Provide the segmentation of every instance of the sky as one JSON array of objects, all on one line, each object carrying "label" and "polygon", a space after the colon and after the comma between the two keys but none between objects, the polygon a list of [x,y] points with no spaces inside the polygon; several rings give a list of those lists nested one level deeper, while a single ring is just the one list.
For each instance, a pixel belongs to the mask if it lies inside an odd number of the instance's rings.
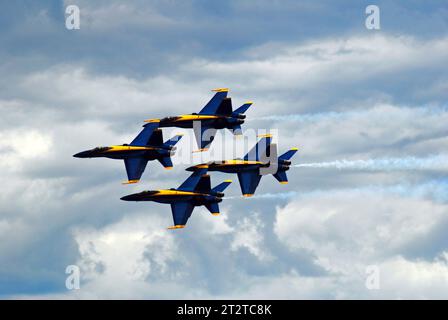
[{"label": "sky", "polygon": [[[130,1],[104,0],[30,1],[1,1],[0,22],[0,174],[0,298],[7,299],[404,299],[448,299],[448,104],[448,6],[446,1],[216,1]],[[184,168],[208,160],[219,160],[222,148],[242,146],[227,133],[219,133],[209,152],[193,155],[189,164],[174,156],[175,169],[166,172],[158,163],[150,162],[139,184],[121,185],[126,176],[122,162],[108,159],[75,159],[72,154],[97,146],[129,143],[139,131],[145,119],[199,111],[218,87],[229,87],[234,107],[253,100],[244,128],[247,135],[255,129],[274,130],[280,152],[298,146],[289,175],[290,184],[280,185],[272,176],[264,176],[254,198],[242,198],[235,175],[221,205],[221,216],[211,216],[205,208],[196,208],[185,229],[166,230],[173,223],[169,206],[155,203],[122,202],[119,197],[144,190],[177,187],[189,174]],[[380,8],[380,30],[369,30],[365,27],[366,5],[375,4]],[[80,30],[65,29],[66,6],[75,4],[80,8]],[[66,286],[66,267],[72,265],[80,267],[80,289],[70,291]],[[179,153],[189,154],[193,148],[186,137],[178,145]],[[213,186],[230,177],[221,173],[212,173]],[[165,140],[176,133],[187,130],[164,129]],[[368,286],[371,270],[375,270],[376,287]]]}]

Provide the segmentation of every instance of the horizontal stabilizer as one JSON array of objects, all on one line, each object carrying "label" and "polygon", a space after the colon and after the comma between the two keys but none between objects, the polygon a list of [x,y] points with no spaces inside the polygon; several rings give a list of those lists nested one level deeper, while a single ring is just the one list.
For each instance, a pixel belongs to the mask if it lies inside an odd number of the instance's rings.
[{"label": "horizontal stabilizer", "polygon": [[279,157],[280,160],[288,160],[294,156],[294,154],[299,150],[296,148],[292,148]]},{"label": "horizontal stabilizer", "polygon": [[217,192],[223,192],[232,182],[232,180],[225,180],[225,181],[218,185],[213,188],[212,191]]},{"label": "horizontal stabilizer", "polygon": [[178,134],[176,135],[165,142],[165,146],[167,146],[171,147],[175,145],[175,144],[179,142],[183,135],[184,134]]},{"label": "horizontal stabilizer", "polygon": [[247,102],[235,110],[234,109],[234,113],[239,113],[241,114],[246,112],[250,107],[253,103],[254,102],[249,101]]}]

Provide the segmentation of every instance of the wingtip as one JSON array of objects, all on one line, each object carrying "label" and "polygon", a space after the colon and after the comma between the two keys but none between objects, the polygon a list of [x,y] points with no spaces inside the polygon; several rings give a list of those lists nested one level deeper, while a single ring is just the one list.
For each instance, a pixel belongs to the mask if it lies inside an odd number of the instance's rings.
[{"label": "wingtip", "polygon": [[256,136],[260,138],[266,137],[267,138],[271,138],[274,136],[271,134],[260,134]]},{"label": "wingtip", "polygon": [[299,149],[296,147],[289,149],[292,151],[296,151]]},{"label": "wingtip", "polygon": [[247,104],[252,105],[253,103],[253,101],[246,101],[245,104]]},{"label": "wingtip", "polygon": [[288,184],[288,181],[281,181],[278,183],[283,184]]},{"label": "wingtip", "polygon": [[210,213],[215,216],[221,215],[220,214],[220,212],[216,212],[214,213]]},{"label": "wingtip", "polygon": [[251,197],[254,195],[252,194],[243,194],[244,197]]},{"label": "wingtip", "polygon": [[144,120],[144,122],[149,123],[153,123],[160,122],[160,119],[146,119],[148,120]]},{"label": "wingtip", "polygon": [[224,180],[224,182],[228,183],[232,183],[232,180],[228,179],[229,180]]},{"label": "wingtip", "polygon": [[170,170],[174,168],[172,166],[168,166],[163,168],[167,169],[165,170]]},{"label": "wingtip", "polygon": [[173,225],[175,226],[171,226],[166,229],[170,230],[179,229],[185,228],[185,225]]},{"label": "wingtip", "polygon": [[210,149],[208,148],[203,148],[196,150],[192,151],[192,153],[196,153],[208,151]]},{"label": "wingtip", "polygon": [[140,181],[138,180],[130,180],[122,182],[123,185],[132,184],[138,183]]},{"label": "wingtip", "polygon": [[211,90],[213,92],[228,92],[229,90],[229,88],[216,88]]}]

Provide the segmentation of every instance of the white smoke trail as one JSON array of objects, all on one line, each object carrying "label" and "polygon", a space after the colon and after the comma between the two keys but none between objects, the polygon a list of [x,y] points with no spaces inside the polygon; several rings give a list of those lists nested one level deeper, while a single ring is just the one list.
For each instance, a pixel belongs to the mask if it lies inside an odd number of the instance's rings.
[{"label": "white smoke trail", "polygon": [[248,199],[252,199],[256,198],[261,199],[259,198],[268,199],[287,199],[293,197],[297,195],[297,192],[293,191],[289,192],[271,193],[260,194],[256,194],[248,198],[246,198],[240,195],[241,196],[234,196],[224,197],[224,199],[244,199],[244,200]]},{"label": "white smoke trail", "polygon": [[319,189],[310,191],[298,192],[300,191],[294,191],[274,193],[256,194],[249,198],[244,198],[242,195],[226,197],[223,199],[248,201],[252,199],[282,199],[299,198],[318,197],[324,194],[333,193],[354,193],[362,195],[367,193],[380,194],[396,194],[404,197],[421,198],[428,198],[441,203],[448,203],[448,179],[440,179],[438,180],[431,180],[427,182],[419,184],[404,183],[389,185],[368,185],[356,187],[342,188]]},{"label": "white smoke trail", "polygon": [[381,171],[422,170],[448,170],[448,156],[439,155],[422,158],[413,157],[395,158],[385,158],[361,160],[338,160],[326,162],[305,163],[294,165],[294,167],[323,168],[349,169],[358,170]]},{"label": "white smoke trail", "polygon": [[275,115],[261,116],[263,117],[252,117],[246,120],[247,121],[255,120],[260,121],[286,121],[291,122],[289,121],[300,122],[316,122],[324,120],[340,120],[344,118],[354,117],[352,116],[360,115],[360,112],[345,112],[341,113],[335,112],[324,112],[326,113],[302,114]]}]

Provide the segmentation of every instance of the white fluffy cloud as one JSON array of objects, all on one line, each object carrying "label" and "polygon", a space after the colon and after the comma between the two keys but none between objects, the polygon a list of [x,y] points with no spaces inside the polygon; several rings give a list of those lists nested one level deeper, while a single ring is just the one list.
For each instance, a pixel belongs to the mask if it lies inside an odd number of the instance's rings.
[{"label": "white fluffy cloud", "polygon": [[[406,248],[419,239],[431,238],[433,230],[444,221],[448,207],[441,203],[436,203],[429,199],[411,197],[388,191],[362,189],[360,190],[339,190],[332,192],[320,192],[301,197],[278,209],[275,225],[275,231],[279,239],[293,251],[306,251],[312,254],[316,263],[329,272],[336,282],[346,281],[359,288],[355,293],[362,297],[412,298],[437,297],[443,288],[448,288],[446,252],[442,252],[430,261],[424,261],[418,258],[405,258]],[[363,286],[367,276],[366,268],[372,265],[379,267],[381,278],[379,291],[369,291]],[[436,290],[432,292],[431,287],[435,285]]]}]

